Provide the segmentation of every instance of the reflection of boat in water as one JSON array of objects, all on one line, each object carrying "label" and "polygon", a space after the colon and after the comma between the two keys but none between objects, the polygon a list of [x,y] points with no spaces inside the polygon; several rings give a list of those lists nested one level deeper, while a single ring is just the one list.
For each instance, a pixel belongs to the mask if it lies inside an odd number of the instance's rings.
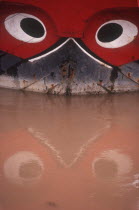
[{"label": "reflection of boat in water", "polygon": [[134,210],[138,210],[137,206],[139,193],[138,189],[139,177],[139,159],[138,155],[139,137],[138,127],[139,117],[136,113],[138,112],[139,102],[138,93],[96,97],[84,96],[67,97],[61,96],[45,96],[41,94],[36,94],[5,90],[0,89],[0,114],[1,118],[0,125],[0,210],[42,210],[56,208],[59,210],[93,210],[121,210],[125,209]]},{"label": "reflection of boat in water", "polygon": [[52,1],[46,1],[42,0],[38,1],[30,0],[26,2],[23,0],[14,1],[14,0],[0,1],[1,20],[0,25],[1,32],[0,37],[0,86],[2,87],[33,91],[56,94],[92,94],[121,92],[132,91],[137,91],[139,88],[139,57],[138,53],[139,49],[139,32],[139,10],[137,0],[122,0],[124,1],[115,0],[111,1],[101,0],[98,2],[90,0],[79,2],[75,0],[73,5],[70,0],[66,1],[60,0],[59,3]]}]

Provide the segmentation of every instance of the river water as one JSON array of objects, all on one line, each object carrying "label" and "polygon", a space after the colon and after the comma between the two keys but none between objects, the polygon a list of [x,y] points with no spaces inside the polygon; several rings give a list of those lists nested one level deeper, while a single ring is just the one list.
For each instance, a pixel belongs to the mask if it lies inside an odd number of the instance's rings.
[{"label": "river water", "polygon": [[95,96],[52,96],[41,94],[0,89],[0,210],[48,210],[52,209],[63,210],[139,210],[139,93]]}]

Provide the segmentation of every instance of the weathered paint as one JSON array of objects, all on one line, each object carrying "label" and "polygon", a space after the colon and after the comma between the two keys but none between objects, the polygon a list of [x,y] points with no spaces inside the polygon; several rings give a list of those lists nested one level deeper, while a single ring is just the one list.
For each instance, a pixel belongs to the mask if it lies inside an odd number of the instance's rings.
[{"label": "weathered paint", "polygon": [[[138,90],[139,86],[138,75],[138,64],[133,62],[139,60],[139,8],[136,0],[126,0],[122,1],[118,0],[101,1],[91,0],[84,1],[75,0],[73,4],[70,0],[66,1],[60,0],[58,4],[56,0],[48,1],[34,1],[30,0],[26,2],[22,0],[15,1],[0,1],[0,32],[0,50],[5,56],[1,57],[1,68],[0,87],[14,88],[22,90],[40,91],[40,92],[60,94],[85,94],[126,91],[131,91]],[[24,32],[21,27],[21,21],[28,18],[37,19],[44,29],[44,34],[38,38],[32,37]],[[109,42],[98,40],[98,34],[101,28],[109,24],[117,24],[121,29],[121,34],[113,40],[112,34]],[[71,75],[63,78],[60,67],[63,62],[71,59],[77,64],[72,74],[72,80]],[[12,60],[20,60],[14,66],[5,58],[11,54],[15,56]],[[9,64],[7,68],[4,67],[5,59]],[[67,66],[67,71],[70,71]]]},{"label": "weathered paint", "polygon": [[[33,62],[28,62],[23,64],[16,68],[9,68],[9,66],[13,64],[14,57],[9,55],[2,57],[1,60],[2,68],[5,74],[0,75],[0,87],[12,88],[22,90],[39,92],[57,94],[91,94],[110,93],[130,91],[135,91],[139,90],[139,63],[134,62],[121,66],[121,71],[111,68],[99,63],[80,50],[76,44],[71,40],[57,51],[45,57]],[[72,76],[72,72],[68,72],[69,70],[68,65],[71,65],[74,71]],[[17,59],[14,61],[17,62],[21,60]],[[8,61],[12,61],[8,66]],[[71,59],[70,64],[68,59]],[[65,71],[63,75],[63,73],[65,67]],[[7,74],[6,72],[7,68],[8,70]],[[66,62],[68,64],[64,64]]]}]

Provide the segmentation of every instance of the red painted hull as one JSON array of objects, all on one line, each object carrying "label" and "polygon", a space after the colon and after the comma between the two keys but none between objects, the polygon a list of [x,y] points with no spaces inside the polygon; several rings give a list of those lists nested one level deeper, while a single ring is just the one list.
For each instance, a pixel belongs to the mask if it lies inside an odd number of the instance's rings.
[{"label": "red painted hull", "polygon": [[[73,2],[70,0],[67,1],[61,0],[57,2],[56,0],[48,1],[40,0],[42,1],[34,1],[30,0],[26,2],[23,0],[18,0],[18,4],[13,1],[15,0],[9,0],[8,2],[4,1],[1,2],[0,12],[1,14],[1,23],[0,28],[2,33],[0,35],[1,44],[0,45],[0,49],[7,52],[22,58],[28,58],[33,56],[47,49],[53,45],[59,40],[64,37],[80,38],[83,42],[91,51],[104,60],[109,63],[115,65],[122,65],[130,62],[139,59],[138,48],[139,50],[139,35],[137,34],[136,38],[130,43],[122,47],[118,48],[110,49],[104,48],[98,45],[96,41],[95,36],[97,29],[103,24],[109,20],[116,20],[120,19],[129,21],[135,24],[138,29],[139,25],[139,14],[138,5],[136,0],[113,0],[105,1],[107,0],[99,1],[86,0],[82,1],[76,0]],[[46,27],[47,31],[47,35],[45,39],[41,42],[37,43],[27,43],[14,38],[7,32],[5,28],[3,23],[6,17],[12,14],[16,14],[17,13],[24,13],[33,15],[39,18],[43,22]]]},{"label": "red painted hull", "polygon": [[[68,67],[72,59],[77,64],[73,74],[76,81],[73,82],[73,85],[69,79],[72,74],[68,68],[65,76],[68,81],[64,90],[62,84],[62,95],[70,86],[80,83],[82,87],[79,92],[76,87],[71,87],[73,94],[84,93],[91,93],[110,92],[114,90],[117,92],[132,90],[138,90],[139,86],[139,75],[138,66],[134,63],[139,60],[139,10],[137,0],[82,0],[68,1],[60,0],[58,2],[55,0],[47,1],[49,0],[27,0],[29,1],[21,0],[16,1],[10,0],[8,1],[0,1],[0,50],[6,55],[16,56],[13,60],[18,57],[21,61],[13,66],[7,65],[8,67],[0,72],[10,76],[19,77],[18,85],[13,84],[9,85],[6,80],[6,85],[0,82],[0,86],[21,89],[27,89],[37,80],[43,78],[45,81],[46,75],[54,75],[56,76],[47,80],[47,87],[36,88],[32,90],[45,91],[57,86],[61,87],[63,76],[59,67],[68,60]],[[38,23],[40,28],[32,29],[32,25],[28,25],[30,21],[35,21],[34,26]],[[39,62],[39,71],[34,68],[35,62]],[[23,68],[27,72],[23,73],[21,63],[27,62]],[[2,63],[10,63],[9,60],[4,61],[3,57]],[[45,75],[41,70],[45,68]],[[59,93],[60,90],[56,90],[55,93]],[[28,61],[33,62],[32,66]],[[102,86],[99,89],[97,85]],[[22,73],[17,74],[18,71]],[[33,70],[32,76],[30,74]],[[117,83],[115,87],[115,80]],[[41,35],[37,34],[44,33]],[[23,21],[25,25],[23,26]]]}]

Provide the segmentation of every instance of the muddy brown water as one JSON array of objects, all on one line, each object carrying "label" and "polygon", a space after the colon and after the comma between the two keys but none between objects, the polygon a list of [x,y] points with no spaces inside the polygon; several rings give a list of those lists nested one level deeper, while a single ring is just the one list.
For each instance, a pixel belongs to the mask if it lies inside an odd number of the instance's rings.
[{"label": "muddy brown water", "polygon": [[43,94],[29,93],[0,89],[0,210],[48,210],[52,209],[65,210],[139,210],[139,93],[96,96],[74,96],[70,97],[60,96],[50,96]]}]

